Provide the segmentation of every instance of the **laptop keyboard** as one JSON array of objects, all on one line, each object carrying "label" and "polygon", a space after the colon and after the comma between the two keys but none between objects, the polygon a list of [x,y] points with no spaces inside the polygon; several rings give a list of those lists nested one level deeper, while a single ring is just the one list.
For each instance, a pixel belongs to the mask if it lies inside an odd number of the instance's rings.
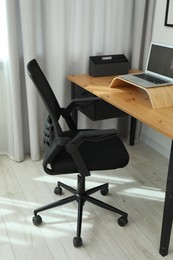
[{"label": "laptop keyboard", "polygon": [[155,84],[169,83],[169,81],[163,80],[153,76],[151,76],[147,74],[137,74],[133,76],[146,80]]}]

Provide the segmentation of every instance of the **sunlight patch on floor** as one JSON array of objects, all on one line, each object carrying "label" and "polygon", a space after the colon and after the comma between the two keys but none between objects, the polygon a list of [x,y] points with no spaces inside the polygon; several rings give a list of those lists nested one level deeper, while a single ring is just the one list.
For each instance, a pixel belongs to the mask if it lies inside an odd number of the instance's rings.
[{"label": "sunlight patch on floor", "polygon": [[[55,232],[58,232],[58,238],[63,239],[63,237],[67,235],[71,229],[71,228],[68,224],[67,226],[67,221],[64,221],[64,223],[60,222],[59,225],[57,221],[55,229],[55,222],[53,226],[52,227],[51,222],[46,224],[45,225],[43,221],[43,224],[39,226],[41,227],[37,227],[32,224],[32,221],[30,221],[30,224],[26,225],[26,221],[25,223],[22,223],[19,219],[19,222],[10,222],[6,223],[6,227],[11,235],[10,234],[10,239],[11,243],[17,244],[23,246],[27,246],[32,243],[32,237],[42,237],[41,232],[40,234],[41,229],[44,233],[44,236],[46,236],[46,238],[55,239],[57,238],[57,233]],[[7,242],[7,238],[5,237],[0,236],[0,240],[2,244],[2,242]],[[27,236],[27,241],[24,237],[26,238]]]},{"label": "sunlight patch on floor", "polygon": [[[11,198],[0,197],[0,204],[1,210],[5,204],[7,206],[11,206],[15,207],[15,206],[20,208],[20,207],[24,208],[28,208],[28,203],[27,205],[26,201],[23,201]],[[34,207],[38,206],[38,204],[31,202],[30,201],[30,206]]]},{"label": "sunlight patch on floor", "polygon": [[118,194],[132,197],[136,197],[150,200],[163,201],[164,201],[165,197],[165,192],[159,189],[143,186],[139,187],[141,188],[131,187],[133,188],[124,189],[123,191],[119,192],[118,193]]},{"label": "sunlight patch on floor", "polygon": [[[112,176],[104,175],[92,174],[91,179],[89,176],[87,179],[87,183],[92,183],[97,185],[97,184],[106,182],[120,184],[127,183],[131,183],[136,181],[132,178]],[[66,182],[70,183],[72,181],[76,183],[76,176],[72,175],[74,176],[69,176],[65,177],[61,176],[57,178],[57,176],[52,178],[52,176],[44,176],[33,178],[33,180],[43,182],[52,183],[56,184],[56,183],[58,180],[62,182]]]}]

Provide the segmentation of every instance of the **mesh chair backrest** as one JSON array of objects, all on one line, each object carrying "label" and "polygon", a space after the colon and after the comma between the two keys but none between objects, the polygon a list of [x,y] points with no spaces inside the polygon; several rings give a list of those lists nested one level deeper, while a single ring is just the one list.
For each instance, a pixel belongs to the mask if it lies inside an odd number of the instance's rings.
[{"label": "mesh chair backrest", "polygon": [[37,89],[46,107],[55,126],[59,128],[57,130],[59,134],[62,133],[61,129],[58,123],[58,121],[61,115],[61,109],[57,100],[46,78],[39,65],[35,59],[32,59],[27,65],[27,67],[28,73],[33,82]]}]

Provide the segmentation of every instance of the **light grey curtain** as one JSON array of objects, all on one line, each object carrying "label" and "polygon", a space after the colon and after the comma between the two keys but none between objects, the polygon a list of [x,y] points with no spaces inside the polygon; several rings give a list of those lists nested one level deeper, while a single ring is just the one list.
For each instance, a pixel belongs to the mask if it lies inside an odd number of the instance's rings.
[{"label": "light grey curtain", "polygon": [[7,22],[8,58],[0,58],[1,79],[0,92],[0,111],[5,111],[1,113],[0,124],[0,153],[6,154],[18,161],[22,161],[26,153],[30,153],[33,160],[38,160],[40,157],[40,152],[42,148],[42,130],[46,114],[45,109],[35,89],[26,72],[26,65],[29,60],[36,58],[42,67],[61,105],[66,105],[70,100],[70,87],[66,77],[69,74],[79,74],[88,72],[88,60],[90,55],[111,54],[115,54],[124,53],[130,61],[132,69],[142,67],[145,56],[141,55],[147,50],[150,41],[152,29],[152,20],[154,9],[154,0],[149,1],[145,0],[138,1],[128,0],[49,0],[1,0],[0,5],[3,1],[6,5]]}]

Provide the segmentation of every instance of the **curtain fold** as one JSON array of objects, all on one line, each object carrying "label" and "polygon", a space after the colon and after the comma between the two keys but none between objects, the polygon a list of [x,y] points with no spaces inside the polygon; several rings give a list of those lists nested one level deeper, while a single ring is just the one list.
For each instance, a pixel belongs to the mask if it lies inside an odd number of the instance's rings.
[{"label": "curtain fold", "polygon": [[[66,77],[69,74],[75,74],[88,73],[88,64],[89,56],[93,55],[114,54],[124,53],[130,61],[133,68],[137,68],[142,67],[151,37],[152,27],[152,20],[154,9],[155,0],[143,0],[139,1],[135,0],[82,0],[6,0],[1,0],[0,5],[6,2],[6,13],[7,23],[3,24],[7,28],[8,48],[8,58],[0,57],[0,154],[6,154],[17,161],[22,161],[26,153],[30,153],[32,160],[39,160],[42,147],[42,130],[47,113],[38,95],[36,90],[28,76],[26,70],[26,66],[30,59],[36,58],[41,65],[48,78],[57,98],[62,106],[66,105],[70,99],[70,87]],[[101,122],[93,123],[100,126]],[[115,120],[112,123],[116,125]]]},{"label": "curtain fold", "polygon": [[36,90],[28,76],[27,77],[26,65],[28,61],[38,56],[37,47],[37,29],[39,35],[39,30],[37,18],[37,12],[38,0],[35,7],[32,1],[26,1],[20,0],[19,3],[20,10],[21,26],[21,39],[23,47],[23,58],[25,70],[24,71],[25,76],[27,104],[28,116],[29,137],[30,149],[31,158],[34,160],[39,160],[40,156],[39,134],[38,105],[38,95]]}]

